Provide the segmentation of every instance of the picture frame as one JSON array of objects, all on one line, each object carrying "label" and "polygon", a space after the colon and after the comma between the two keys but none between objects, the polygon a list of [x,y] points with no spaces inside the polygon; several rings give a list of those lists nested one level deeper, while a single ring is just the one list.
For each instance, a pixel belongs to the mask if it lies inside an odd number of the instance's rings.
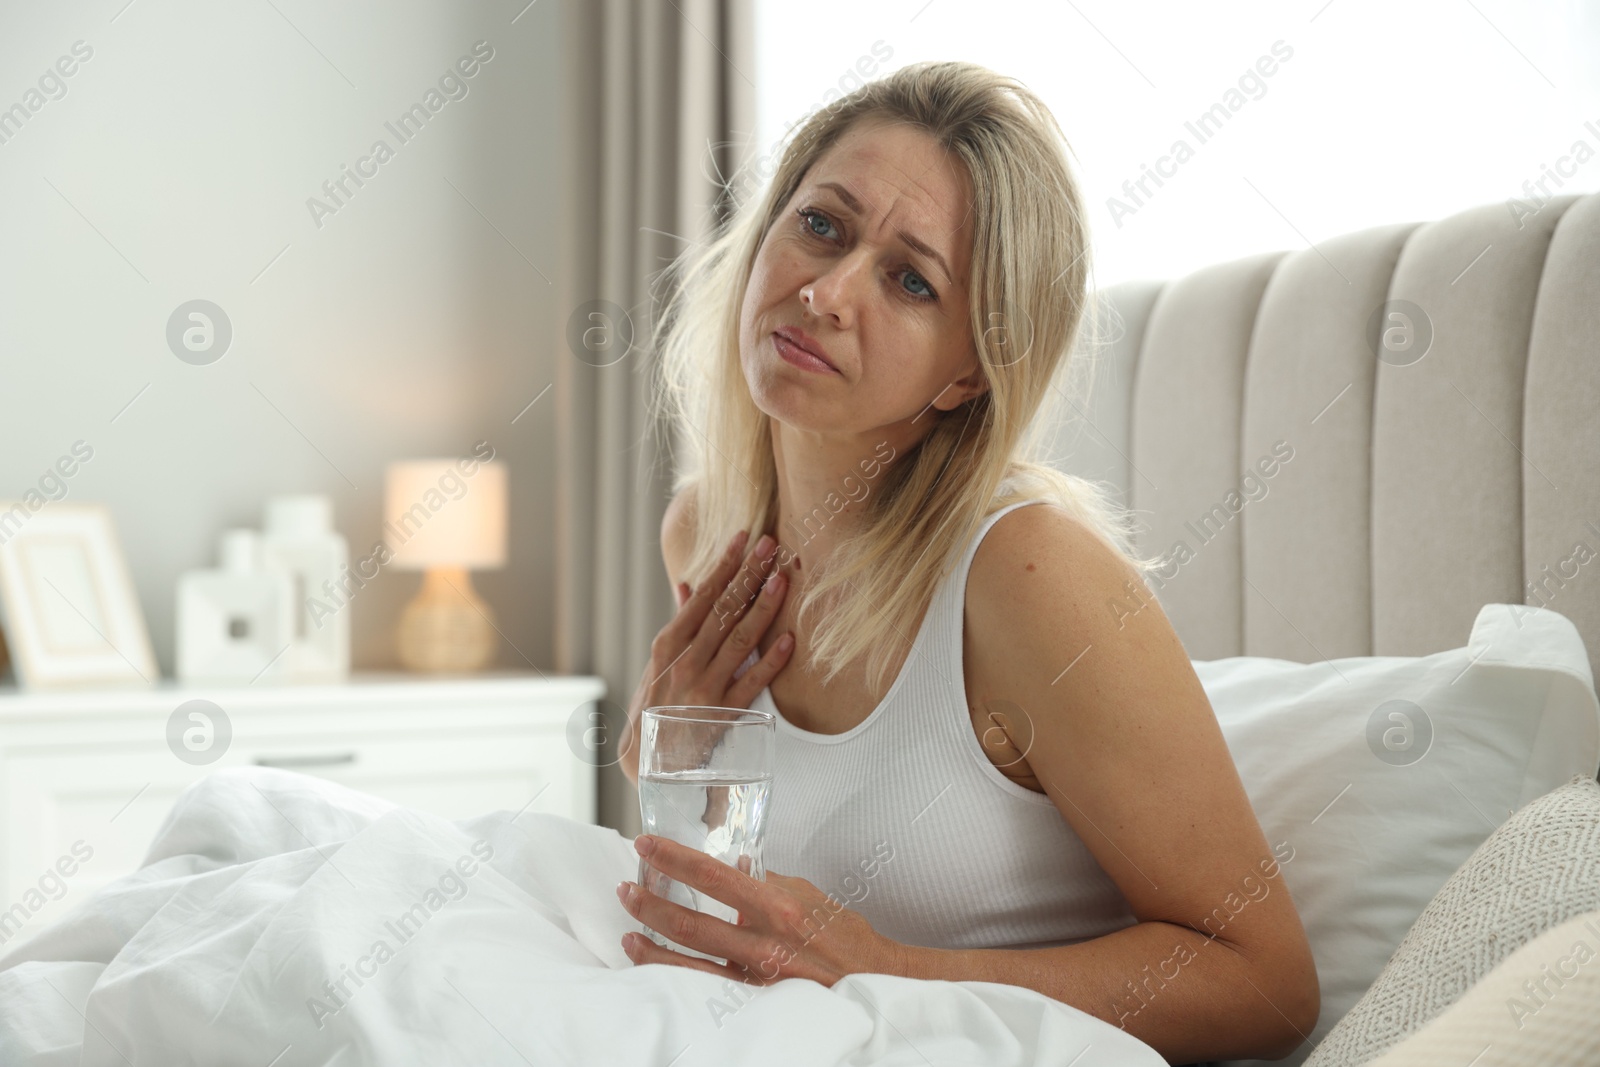
[{"label": "picture frame", "polygon": [[160,678],[146,624],[108,509],[105,505],[50,503],[36,511],[21,500],[0,500],[0,611],[18,685],[26,689],[108,685],[155,686]]}]

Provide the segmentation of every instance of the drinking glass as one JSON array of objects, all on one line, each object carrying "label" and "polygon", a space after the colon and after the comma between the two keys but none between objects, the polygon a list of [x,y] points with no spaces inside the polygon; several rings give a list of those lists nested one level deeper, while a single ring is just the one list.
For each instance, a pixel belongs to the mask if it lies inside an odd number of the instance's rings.
[{"label": "drinking glass", "polygon": [[[682,843],[765,880],[761,845],[773,774],[776,730],[774,714],[765,711],[707,706],[655,706],[642,711],[638,782],[643,832]],[[644,889],[694,910],[737,924],[737,910],[658,871],[641,856],[638,882]],[[700,958],[721,960],[670,942],[664,935],[641,923],[641,932],[663,946]]]}]

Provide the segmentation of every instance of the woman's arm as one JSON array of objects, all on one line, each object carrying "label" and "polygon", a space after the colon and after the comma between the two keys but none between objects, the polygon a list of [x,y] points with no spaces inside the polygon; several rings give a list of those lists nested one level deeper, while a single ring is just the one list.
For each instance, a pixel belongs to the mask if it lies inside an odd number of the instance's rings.
[{"label": "woman's arm", "polygon": [[[676,590],[693,543],[694,535],[692,501],[692,488],[674,496],[664,513],[660,534],[663,561],[667,578],[674,590],[674,605],[679,603]],[[631,716],[627,725],[629,736],[623,743],[626,747],[621,750],[619,763],[623,772],[637,789],[638,782],[638,748],[641,738],[642,725],[637,716]]]},{"label": "woman's arm", "polygon": [[1309,945],[1277,864],[1251,807],[1205,693],[1181,643],[1152,594],[1113,550],[1062,509],[1048,504],[1021,507],[996,522],[980,545],[967,580],[965,629],[966,663],[981,689],[980,702],[1005,699],[1028,719],[1015,740],[1047,794],[1129,901],[1138,924],[1088,942],[1037,950],[944,950],[906,947],[902,972],[914,977],[988,981],[1029,987],[1123,1027],[1174,1062],[1246,1057],[1282,1058],[1307,1039],[1320,1011],[1320,988]]}]

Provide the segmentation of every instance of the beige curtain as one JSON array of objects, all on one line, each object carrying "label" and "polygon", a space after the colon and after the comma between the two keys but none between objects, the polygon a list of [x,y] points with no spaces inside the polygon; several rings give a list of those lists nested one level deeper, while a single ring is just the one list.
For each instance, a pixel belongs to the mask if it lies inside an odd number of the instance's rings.
[{"label": "beige curtain", "polygon": [[[754,139],[751,0],[566,0],[563,16],[569,199],[560,279],[562,322],[556,386],[558,417],[557,670],[599,677],[608,687],[607,720],[617,727],[648,662],[650,642],[675,609],[660,555],[659,530],[670,492],[670,460],[647,427],[647,402],[655,371],[651,335],[664,291],[655,276],[689,243],[707,240],[728,210],[714,177],[738,172]],[[637,794],[613,761],[618,730],[613,729],[605,750],[591,758],[600,764],[599,820],[631,837],[639,831]]]}]

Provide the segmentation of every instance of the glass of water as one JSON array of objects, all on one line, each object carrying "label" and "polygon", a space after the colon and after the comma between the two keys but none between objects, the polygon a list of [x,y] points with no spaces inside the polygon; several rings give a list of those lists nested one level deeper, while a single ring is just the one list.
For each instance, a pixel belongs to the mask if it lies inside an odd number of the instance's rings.
[{"label": "glass of water", "polygon": [[[761,845],[773,774],[776,731],[774,714],[758,710],[703,706],[656,706],[642,711],[638,780],[643,832],[688,845],[764,881]],[[683,906],[737,924],[737,910],[663,874],[641,857],[638,882],[643,888]],[[670,942],[664,935],[642,924],[640,931],[657,943],[695,957],[723,961]]]}]

